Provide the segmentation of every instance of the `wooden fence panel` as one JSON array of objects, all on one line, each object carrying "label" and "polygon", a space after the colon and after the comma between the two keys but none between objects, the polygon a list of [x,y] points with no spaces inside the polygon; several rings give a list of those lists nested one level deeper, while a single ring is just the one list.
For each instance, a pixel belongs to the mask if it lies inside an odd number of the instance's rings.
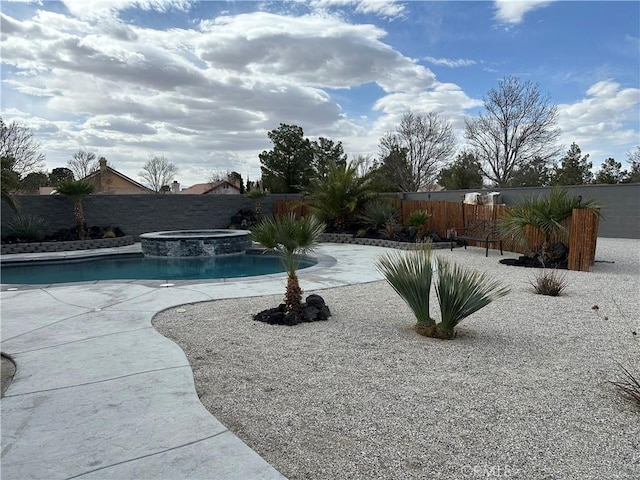
[{"label": "wooden fence panel", "polygon": [[273,204],[273,213],[275,217],[283,216],[293,212],[296,218],[305,216],[311,213],[309,206],[299,201],[275,200]]},{"label": "wooden fence panel", "polygon": [[595,261],[595,253],[597,241],[598,221],[598,214],[592,209],[574,209],[571,220],[571,235],[569,241],[569,252],[568,269],[588,272]]},{"label": "wooden fence panel", "polygon": [[[429,226],[443,238],[447,238],[447,234],[450,229],[462,230],[467,220],[486,220],[499,221],[509,208],[503,205],[476,205],[453,202],[435,201],[398,200],[399,210],[401,214],[402,224],[406,225],[410,214],[417,210],[426,210],[431,216]],[[589,271],[595,260],[599,217],[593,209],[575,209],[571,218],[563,222],[567,233],[559,240],[569,244],[569,263],[568,268],[572,270]],[[273,211],[275,216],[282,216],[292,211],[298,216],[304,216],[311,213],[309,206],[299,201],[274,200]],[[533,227],[527,227],[525,233],[529,247],[535,249],[542,245],[544,237],[540,231]],[[503,250],[518,253],[525,253],[526,248],[515,244],[512,239],[503,238]],[[482,243],[469,241],[469,245],[482,247]],[[494,244],[490,246],[494,249],[498,246]]]}]

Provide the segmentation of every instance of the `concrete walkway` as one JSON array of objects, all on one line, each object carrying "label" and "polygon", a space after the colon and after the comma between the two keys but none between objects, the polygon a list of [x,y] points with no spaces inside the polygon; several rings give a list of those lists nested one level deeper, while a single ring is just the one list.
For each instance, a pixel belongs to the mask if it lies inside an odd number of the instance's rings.
[{"label": "concrete walkway", "polygon": [[[16,375],[0,403],[2,422],[2,480],[31,478],[54,479],[86,478],[119,479],[273,479],[285,478],[213,417],[201,404],[196,393],[191,369],[183,352],[178,346],[155,331],[150,322],[159,311],[182,304],[229,298],[284,294],[285,278],[282,274],[228,281],[171,282],[173,286],[163,288],[164,281],[108,281],[40,287],[1,285],[1,351],[11,356],[17,365]],[[325,244],[318,251],[322,264],[299,272],[302,288],[309,291],[382,279],[373,262],[387,249],[353,245]],[[24,260],[136,251],[138,246],[78,253],[11,255]]]}]

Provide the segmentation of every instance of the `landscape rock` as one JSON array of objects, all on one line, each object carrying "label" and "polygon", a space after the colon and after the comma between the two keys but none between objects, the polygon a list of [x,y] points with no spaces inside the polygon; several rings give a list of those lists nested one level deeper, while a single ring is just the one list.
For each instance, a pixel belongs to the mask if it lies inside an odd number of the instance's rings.
[{"label": "landscape rock", "polygon": [[303,304],[299,315],[292,313],[287,313],[285,304],[281,304],[277,307],[265,310],[258,313],[253,316],[254,320],[275,325],[283,325],[292,326],[301,323],[306,323],[316,321],[326,321],[331,315],[329,308],[322,297],[318,295],[313,294],[308,296]]}]

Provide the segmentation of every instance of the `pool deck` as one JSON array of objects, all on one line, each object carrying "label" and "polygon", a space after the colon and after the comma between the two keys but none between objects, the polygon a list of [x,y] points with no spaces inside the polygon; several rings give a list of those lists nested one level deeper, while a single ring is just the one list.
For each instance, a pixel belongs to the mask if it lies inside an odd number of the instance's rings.
[{"label": "pool deck", "polygon": [[[134,478],[157,479],[280,479],[285,478],[232,433],[203,407],[196,393],[191,369],[183,350],[154,330],[150,320],[160,311],[183,304],[223,299],[284,294],[285,275],[279,274],[235,280],[171,282],[172,286],[162,286],[166,281],[109,281],[43,286],[1,286],[1,350],[12,357],[17,365],[16,375],[0,403],[2,423],[2,479]],[[388,250],[380,247],[334,244],[323,244],[318,250],[321,265],[299,271],[302,289],[309,291],[380,280],[383,276],[374,268],[375,258]],[[132,246],[81,252],[10,255],[15,260],[66,258],[140,251],[140,244]]]}]

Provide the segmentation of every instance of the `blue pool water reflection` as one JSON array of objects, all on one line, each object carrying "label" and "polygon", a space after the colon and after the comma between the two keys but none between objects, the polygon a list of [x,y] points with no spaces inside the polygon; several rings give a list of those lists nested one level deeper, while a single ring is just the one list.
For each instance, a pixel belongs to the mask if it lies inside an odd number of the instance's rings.
[{"label": "blue pool water reflection", "polygon": [[[159,280],[184,280],[219,279],[263,275],[283,272],[284,268],[279,257],[273,255],[245,254],[211,257],[169,258],[159,258],[145,257],[139,254],[68,260],[37,262],[26,262],[14,265],[3,264],[0,271],[0,279],[3,284],[45,284],[79,282],[102,280],[119,280],[136,279]],[[302,258],[299,268],[307,268],[317,263],[314,259]]]}]

